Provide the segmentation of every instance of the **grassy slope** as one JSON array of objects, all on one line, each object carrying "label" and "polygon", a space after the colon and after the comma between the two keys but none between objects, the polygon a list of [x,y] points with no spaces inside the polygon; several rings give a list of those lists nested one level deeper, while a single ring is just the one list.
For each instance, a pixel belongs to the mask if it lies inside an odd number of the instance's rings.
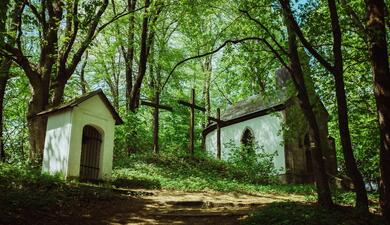
[{"label": "grassy slope", "polygon": [[[299,225],[303,224],[316,225],[326,225],[343,224],[348,225],[385,224],[377,215],[372,215],[368,216],[360,214],[351,207],[354,201],[354,193],[338,190],[334,190],[334,201],[338,204],[342,205],[333,210],[325,210],[315,205],[316,195],[313,185],[290,185],[274,183],[275,184],[257,184],[249,181],[245,175],[225,163],[202,157],[193,159],[164,155],[158,157],[147,154],[137,154],[129,157],[122,161],[118,162],[114,169],[113,176],[117,179],[113,184],[119,186],[125,186],[133,188],[158,188],[191,191],[210,191],[237,192],[253,194],[269,193],[279,195],[285,195],[294,194],[303,195],[307,198],[307,203],[295,202],[280,202],[274,203],[264,206],[262,210],[250,216],[244,223],[252,225],[259,224]],[[378,210],[377,194],[370,194],[371,208],[374,212]]]},{"label": "grassy slope", "polygon": [[267,184],[267,185],[250,182],[248,175],[234,168],[223,162],[214,160],[204,157],[200,157],[192,159],[167,155],[155,156],[147,154],[137,154],[131,156],[126,159],[116,163],[113,172],[113,177],[120,180],[113,183],[119,186],[129,186],[133,188],[158,188],[191,191],[199,191],[208,190],[228,192],[257,193],[262,192],[284,194],[304,194],[311,198],[315,193],[312,185],[284,185],[276,183]]},{"label": "grassy slope", "polygon": [[[336,210],[331,212],[317,208],[312,204],[315,200],[315,191],[311,185],[256,184],[249,181],[248,175],[236,170],[225,163],[201,157],[194,159],[165,155],[159,156],[136,154],[121,160],[116,160],[113,175],[115,179],[112,184],[118,187],[183,190],[188,191],[216,191],[250,193],[254,194],[269,193],[280,195],[298,194],[306,196],[308,200],[308,204],[296,203],[275,203],[265,206],[263,210],[251,216],[246,222],[250,224],[365,224],[355,222],[370,221],[349,209]],[[102,201],[111,199],[115,197],[110,184],[93,185],[74,182],[65,182],[59,177],[54,177],[41,174],[39,170],[29,168],[25,166],[14,166],[0,163],[0,224],[12,224],[11,221],[28,221],[32,217],[38,218],[48,213],[63,214],[71,207],[75,207],[87,204],[96,204],[96,201]],[[338,192],[335,196],[336,201],[345,205],[351,205],[353,201],[353,194],[349,192]],[[348,221],[345,223],[330,223],[334,221]],[[376,201],[377,196],[369,196]],[[374,222],[369,224],[382,224]],[[332,220],[333,216],[337,220]]]}]

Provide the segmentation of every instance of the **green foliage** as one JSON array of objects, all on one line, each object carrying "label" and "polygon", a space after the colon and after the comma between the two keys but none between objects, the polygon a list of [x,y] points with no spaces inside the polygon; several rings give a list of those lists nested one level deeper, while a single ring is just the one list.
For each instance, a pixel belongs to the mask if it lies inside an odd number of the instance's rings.
[{"label": "green foliage", "polygon": [[225,147],[229,150],[230,154],[228,160],[237,171],[241,175],[245,177],[249,181],[253,183],[271,183],[277,181],[277,174],[278,170],[274,167],[273,160],[274,156],[276,156],[277,152],[271,153],[266,153],[263,146],[260,147],[257,142],[251,142],[246,145],[236,145],[232,139],[229,143],[225,143]]},{"label": "green foliage", "polygon": [[11,78],[7,85],[7,89],[4,102],[4,125],[3,129],[4,140],[4,144],[6,155],[6,159],[8,163],[22,164],[27,161],[28,153],[28,142],[27,121],[26,117],[27,111],[27,104],[29,100],[29,90],[27,77],[21,76],[22,72],[18,67],[12,67],[10,72],[16,76]]},{"label": "green foliage", "polygon": [[42,214],[51,213],[55,210],[66,209],[80,202],[88,202],[93,199],[103,200],[112,198],[112,193],[111,189],[104,188],[104,186],[97,186],[82,184],[75,182],[66,182],[59,176],[52,176],[41,173],[40,169],[30,167],[26,165],[13,165],[0,163],[0,224],[29,224],[30,216]]},{"label": "green foliage", "polygon": [[131,154],[131,155],[125,158],[117,159],[114,163],[113,177],[120,180],[115,182],[121,183],[125,180],[133,180],[128,182],[130,186],[136,187],[140,181],[146,181],[148,188],[160,187],[164,189],[174,189],[192,191],[208,190],[225,191],[232,191],[248,193],[264,192],[297,193],[307,193],[308,190],[312,190],[311,186],[302,185],[291,187],[288,185],[266,183],[274,180],[259,178],[257,174],[251,174],[234,166],[227,162],[217,160],[209,157],[204,154],[199,154],[199,156],[192,158],[185,154],[178,156],[177,154],[167,153],[161,154],[157,156],[150,153],[141,153]]},{"label": "green foliage", "polygon": [[344,208],[340,207],[335,209],[329,210],[323,208],[316,205],[294,202],[284,202],[280,203],[270,203],[263,207],[257,212],[256,212],[242,223],[246,225],[269,224],[278,225],[299,225],[303,224],[308,225],[332,225],[336,224],[343,225],[366,225],[385,224],[381,217],[374,215],[370,215],[368,216],[357,212],[351,208]]},{"label": "green foliage", "polygon": [[[111,100],[118,103],[118,110],[125,121],[124,125],[116,128],[114,158],[116,166],[114,173],[119,179],[115,181],[118,186],[157,188],[176,188],[186,190],[228,190],[252,192],[263,191],[310,192],[309,196],[314,196],[311,186],[300,186],[295,191],[296,186],[278,186],[257,184],[274,182],[275,169],[271,167],[272,156],[258,151],[248,151],[236,146],[230,164],[214,160],[201,155],[194,159],[187,158],[186,150],[188,142],[188,109],[177,104],[178,99],[188,100],[190,89],[195,88],[197,92],[196,101],[198,105],[206,105],[205,93],[207,85],[210,89],[211,116],[218,106],[223,110],[227,106],[254,94],[271,95],[275,89],[274,71],[282,66],[266,46],[262,42],[253,41],[227,46],[218,53],[209,56],[211,67],[206,72],[203,58],[188,61],[178,67],[161,93],[161,102],[175,108],[174,112],[161,112],[159,140],[163,154],[159,157],[148,154],[129,155],[129,152],[152,152],[152,109],[142,106],[134,113],[125,111],[125,85],[124,78],[125,60],[123,49],[130,43],[127,39],[128,16],[124,16],[106,27],[88,47],[89,56],[85,70],[85,77],[90,90],[102,88]],[[264,37],[285,58],[285,54],[269,38],[270,33],[282,47],[286,47],[286,36],[278,5],[273,1],[248,0],[244,1],[203,0],[191,1],[170,0],[164,2],[164,6],[156,22],[149,27],[155,33],[147,70],[140,94],[142,99],[152,100],[154,88],[150,84],[155,80],[158,72],[163,82],[177,62],[189,57],[211,51],[227,40],[234,40],[246,37]],[[344,73],[348,104],[349,124],[354,152],[360,170],[367,181],[377,181],[379,174],[379,135],[376,109],[366,43],[340,4],[337,4],[343,36]],[[53,179],[22,166],[28,155],[28,137],[26,115],[27,105],[31,97],[27,78],[17,64],[13,64],[4,102],[4,137],[7,162],[13,163],[15,172],[2,165],[2,188],[11,189],[6,193],[31,193],[36,188],[46,190],[54,183],[53,191],[67,187],[59,178]],[[293,9],[306,37],[321,55],[332,60],[331,31],[327,1],[295,1]],[[330,135],[336,139],[339,170],[345,173],[337,120],[337,109],[333,79],[304,49],[300,48],[307,86],[318,94],[329,113]],[[24,10],[21,44],[26,57],[35,63],[39,61],[42,30],[37,29],[38,22],[30,10]],[[80,2],[78,21],[81,25],[78,34],[85,36],[93,16],[101,1],[84,1]],[[284,130],[287,137],[306,131],[306,123],[298,123],[303,116],[298,108],[293,108]],[[135,55],[133,72],[136,76],[139,58],[141,25],[143,17],[143,9],[135,13],[134,41]],[[68,100],[80,94],[80,66],[67,84],[64,99]],[[112,19],[119,12],[126,8],[126,2],[115,1],[116,7],[111,0],[99,26]],[[196,148],[200,149],[202,130],[206,124],[205,117],[197,112],[196,119]],[[239,8],[247,11],[267,28],[268,32],[239,12]],[[349,3],[359,15],[363,15],[364,9],[361,1],[354,0]],[[350,200],[349,193],[336,194],[337,202],[349,204]],[[62,25],[59,36],[60,52],[66,41],[64,37],[65,31]],[[72,55],[82,42],[78,37],[71,51]],[[152,1],[153,5],[150,14],[154,12],[158,1]],[[142,7],[142,2],[138,1],[137,8]],[[39,11],[41,6],[33,0]],[[63,1],[70,6],[72,1]]]},{"label": "green foliage", "polygon": [[115,143],[114,158],[119,158],[126,157],[129,153],[142,150],[147,151],[152,149],[152,134],[149,120],[151,116],[145,109],[141,110],[136,113],[130,113],[126,115],[124,125],[117,128],[115,134]]}]

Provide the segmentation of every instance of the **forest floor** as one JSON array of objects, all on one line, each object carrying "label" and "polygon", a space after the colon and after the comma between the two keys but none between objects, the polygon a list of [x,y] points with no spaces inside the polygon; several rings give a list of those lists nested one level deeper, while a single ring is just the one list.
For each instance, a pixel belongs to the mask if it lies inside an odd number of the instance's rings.
[{"label": "forest floor", "polygon": [[65,180],[60,177],[42,174],[39,168],[32,168],[27,165],[0,164],[0,225],[25,224],[33,225],[76,224],[236,224],[254,225],[261,224],[296,225],[332,225],[336,224],[353,225],[385,224],[378,214],[378,194],[369,193],[371,215],[362,214],[353,209],[354,192],[333,189],[334,202],[339,205],[330,211],[316,205],[315,189],[313,185],[304,185],[273,183],[268,184],[255,182],[242,171],[238,171],[224,163],[201,158],[191,159],[160,155],[159,157],[144,155],[135,155],[127,158],[122,162],[118,161],[113,171],[113,178],[111,182],[95,183],[87,183]]},{"label": "forest floor", "polygon": [[241,220],[247,218],[249,214],[272,202],[289,201],[304,201],[303,196],[293,195],[285,196],[266,194],[253,195],[233,193],[211,192],[189,192],[166,190],[129,190],[121,189],[113,199],[96,202],[92,201],[82,206],[74,207],[69,211],[42,217],[38,217],[35,221],[29,221],[33,224],[200,224],[239,224]]}]

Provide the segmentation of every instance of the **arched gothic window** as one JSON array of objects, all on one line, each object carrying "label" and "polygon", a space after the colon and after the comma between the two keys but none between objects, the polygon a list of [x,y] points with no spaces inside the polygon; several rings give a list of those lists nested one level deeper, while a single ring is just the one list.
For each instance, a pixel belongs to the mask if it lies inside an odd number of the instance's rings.
[{"label": "arched gothic window", "polygon": [[245,129],[242,135],[241,140],[241,144],[245,147],[249,147],[253,146],[255,140],[254,135],[251,129],[249,128],[245,128]]}]

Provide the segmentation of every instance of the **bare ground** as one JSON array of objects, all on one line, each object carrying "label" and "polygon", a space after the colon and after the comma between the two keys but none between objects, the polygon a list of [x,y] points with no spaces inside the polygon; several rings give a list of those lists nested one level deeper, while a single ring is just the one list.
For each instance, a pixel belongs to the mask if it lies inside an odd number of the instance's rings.
[{"label": "bare ground", "polygon": [[255,210],[260,208],[266,204],[277,201],[304,201],[304,197],[295,195],[282,196],[278,195],[264,194],[253,195],[234,193],[208,192],[190,192],[163,190],[119,190],[115,197],[108,200],[104,200],[85,202],[70,209],[62,211],[59,210],[50,216],[45,215],[30,221],[31,224],[112,224],[112,225],[125,224],[222,224],[227,225],[232,224],[237,224],[249,214]]}]

